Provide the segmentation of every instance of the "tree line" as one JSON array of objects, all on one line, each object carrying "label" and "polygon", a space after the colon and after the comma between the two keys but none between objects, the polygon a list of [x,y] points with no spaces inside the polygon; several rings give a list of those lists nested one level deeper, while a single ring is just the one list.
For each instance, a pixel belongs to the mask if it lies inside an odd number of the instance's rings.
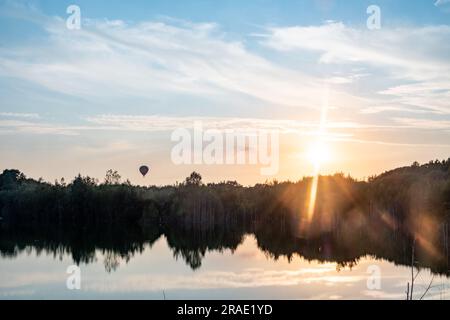
[{"label": "tree line", "polygon": [[0,176],[0,215],[3,224],[16,225],[38,225],[43,224],[81,226],[122,223],[169,224],[195,228],[211,229],[223,225],[245,225],[263,221],[277,223],[296,220],[299,225],[307,222],[310,230],[331,230],[345,220],[377,218],[388,219],[398,227],[418,229],[425,218],[440,224],[448,222],[450,210],[450,160],[435,161],[422,165],[415,163],[408,167],[400,168],[372,177],[367,181],[359,181],[343,174],[320,176],[312,219],[308,219],[312,181],[310,176],[296,182],[274,182],[245,187],[234,181],[204,184],[201,175],[194,172],[182,183],[173,186],[151,187],[134,186],[128,181],[122,182],[119,174],[111,169],[107,172],[104,181],[100,183],[95,179],[78,175],[68,184],[62,179],[53,183],[30,179],[18,170],[5,170]]},{"label": "tree line", "polygon": [[[297,253],[309,259],[333,260],[345,265],[355,263],[359,257],[369,254],[400,263],[408,263],[413,244],[418,259],[438,272],[447,272],[449,259],[448,236],[450,209],[450,159],[395,169],[362,181],[340,174],[319,177],[313,214],[309,215],[312,178],[306,177],[296,182],[273,182],[246,187],[235,181],[205,184],[200,174],[194,172],[182,183],[171,186],[137,187],[122,179],[116,171],[109,170],[102,182],[89,177],[76,176],[69,184],[62,180],[52,183],[30,179],[18,170],[5,170],[0,176],[0,250],[3,255],[13,255],[30,245],[56,253],[70,251],[77,263],[91,261],[97,248],[108,253],[109,260],[105,262],[106,269],[114,269],[116,257],[128,259],[142,251],[145,243],[152,243],[164,234],[176,257],[181,257],[194,269],[199,267],[206,251],[213,250],[236,249],[246,234],[254,234],[259,247],[274,259],[284,256],[291,258]],[[36,244],[33,239],[42,239]]]}]

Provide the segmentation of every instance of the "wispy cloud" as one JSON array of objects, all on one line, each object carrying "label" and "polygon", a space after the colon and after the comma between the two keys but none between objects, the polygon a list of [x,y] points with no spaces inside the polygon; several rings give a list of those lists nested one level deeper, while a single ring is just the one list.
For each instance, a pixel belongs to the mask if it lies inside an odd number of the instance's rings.
[{"label": "wispy cloud", "polygon": [[398,123],[403,125],[404,126],[412,128],[420,129],[433,130],[445,130],[450,131],[450,120],[439,120],[427,119],[405,118],[395,118],[394,120]]},{"label": "wispy cloud", "polygon": [[450,0],[438,0],[433,4],[438,7],[441,6],[445,5],[450,3]]},{"label": "wispy cloud", "polygon": [[[165,290],[182,289],[201,289],[224,288],[253,288],[271,286],[289,286],[314,283],[319,285],[352,283],[361,282],[365,278],[358,276],[330,276],[335,273],[335,269],[329,270],[329,269],[309,271],[271,270],[252,269],[239,272],[208,272],[193,276],[186,277],[165,275],[151,276],[134,275],[116,283],[106,285],[102,283],[94,281],[85,286],[85,290],[91,291],[108,292],[122,291],[126,288],[135,291],[149,291],[165,289]],[[317,276],[320,273],[325,276]]]},{"label": "wispy cloud", "polygon": [[39,114],[33,113],[23,113],[5,112],[0,112],[0,117],[9,118],[21,118],[34,119],[38,119],[40,118]]},{"label": "wispy cloud", "polygon": [[[321,64],[353,64],[366,72],[349,72],[325,77],[321,74],[281,65],[255,51],[248,48],[244,42],[231,40],[216,23],[194,23],[170,19],[131,24],[118,20],[84,20],[83,29],[75,32],[65,28],[65,21],[57,17],[47,17],[34,11],[26,11],[16,15],[23,19],[29,19],[45,31],[48,37],[41,45],[12,47],[7,50],[0,50],[0,75],[23,79],[57,92],[87,99],[91,98],[140,97],[150,102],[155,98],[176,94],[209,97],[218,101],[227,100],[231,104],[242,95],[254,98],[274,106],[320,109],[324,83],[329,84],[333,107],[372,110],[376,106],[388,102],[398,108],[450,114],[449,100],[438,91],[425,97],[416,92],[402,93],[399,97],[395,91],[398,86],[439,84],[441,91],[450,88],[450,63],[446,55],[450,50],[450,26],[384,28],[376,32],[349,27],[338,21],[316,26],[302,26],[270,28],[263,35],[263,44],[274,50],[295,55],[300,51],[309,51],[318,55],[317,62]],[[399,83],[394,86],[381,89],[379,97],[371,95],[357,97],[341,86],[351,84],[362,79],[368,83],[373,79],[377,84],[382,76],[389,78],[386,83]],[[395,110],[391,108],[378,108],[378,113]],[[430,101],[423,101],[433,94]]]},{"label": "wispy cloud", "polygon": [[263,43],[273,49],[284,52],[312,51],[318,53],[318,62],[324,64],[344,64],[362,66],[369,68],[373,71],[371,77],[376,84],[382,76],[386,83],[399,82],[407,82],[404,84],[387,88],[380,93],[396,97],[389,102],[398,106],[406,106],[443,114],[450,114],[450,61],[447,56],[450,49],[450,26],[444,25],[421,27],[383,28],[375,32],[369,30],[352,28],[340,22],[334,22],[316,26],[300,26],[268,29],[268,33],[264,38]]},{"label": "wispy cloud", "polygon": [[61,125],[45,123],[27,121],[11,120],[0,120],[0,133],[14,133],[36,134],[59,135],[78,135],[77,127],[70,127],[65,125]]},{"label": "wispy cloud", "polygon": [[[204,130],[213,129],[224,130],[231,129],[239,131],[272,130],[276,130],[282,133],[315,134],[319,125],[317,122],[279,119],[278,120],[257,118],[215,117],[185,117],[152,115],[148,116],[140,115],[97,115],[84,118],[82,125],[65,125],[62,123],[50,123],[42,119],[24,121],[12,120],[0,120],[0,129],[6,130],[10,132],[14,132],[34,134],[78,135],[84,132],[95,131],[126,132],[169,132],[181,128],[192,129],[198,123]],[[352,122],[327,122],[327,128],[331,130],[336,129],[361,129],[368,126]]]},{"label": "wispy cloud", "polygon": [[380,92],[380,94],[394,97],[393,102],[397,102],[397,105],[408,106],[414,106],[419,111],[428,109],[430,112],[438,114],[450,114],[450,81],[446,82],[442,81],[438,82],[434,81],[424,81],[409,84],[401,85],[389,88]]},{"label": "wispy cloud", "polygon": [[[450,121],[444,120],[421,119],[402,117],[393,117],[388,124],[381,125],[359,122],[341,122],[329,121],[326,126],[327,131],[325,135],[318,131],[318,122],[281,119],[276,120],[256,118],[206,117],[183,117],[154,115],[150,116],[122,115],[98,115],[85,118],[80,125],[66,125],[59,123],[49,123],[42,119],[32,121],[0,120],[0,133],[7,134],[19,134],[78,136],[90,136],[94,133],[105,132],[112,135],[110,142],[103,141],[101,147],[95,144],[91,145],[74,147],[72,149],[87,156],[96,153],[107,153],[122,152],[139,149],[139,145],[130,141],[120,139],[124,133],[145,134],[163,133],[169,136],[171,131],[181,128],[192,130],[198,123],[203,130],[213,129],[225,131],[231,129],[235,132],[255,132],[259,130],[276,130],[286,138],[291,134],[296,134],[300,142],[319,135],[324,139],[330,142],[336,142],[405,147],[450,147],[449,143],[434,141],[431,136],[428,140],[412,141],[401,139],[389,139],[390,135],[401,136],[404,132],[423,131],[439,134],[441,138],[450,134]],[[373,137],[374,132],[379,133],[384,132],[383,138]]]},{"label": "wispy cloud", "polygon": [[[161,131],[174,130],[180,128],[192,128],[196,122],[200,123],[205,129],[214,129],[225,130],[230,129],[253,130],[277,130],[284,133],[295,132],[303,132],[307,130],[314,130],[318,128],[319,122],[276,119],[248,118],[218,117],[173,117],[155,115],[151,116],[119,115],[99,115],[86,118],[89,123],[97,125],[103,128],[109,128],[118,130],[139,131]],[[329,122],[326,127],[330,129],[357,128],[361,125],[351,122]]]},{"label": "wispy cloud", "polygon": [[230,97],[234,95],[246,95],[272,104],[316,108],[320,101],[321,82],[314,78],[276,65],[259,55],[250,52],[243,43],[227,39],[218,26],[212,23],[167,22],[159,21],[130,25],[120,21],[88,20],[79,31],[74,32],[65,28],[65,22],[59,18],[48,17],[44,19],[39,15],[40,19],[31,19],[48,34],[48,41],[32,49],[28,47],[19,47],[0,50],[0,75],[24,79],[57,92],[87,98],[91,97],[120,96],[152,98],[156,95],[173,93],[199,95],[220,95]]},{"label": "wispy cloud", "polygon": [[[410,72],[402,75],[421,79],[432,75],[437,71],[442,75],[443,68],[449,71],[450,65],[445,52],[450,46],[447,41],[450,37],[450,26],[443,25],[439,26],[422,27],[384,28],[375,32],[363,28],[358,29],[347,26],[340,21],[317,26],[300,26],[269,29],[264,43],[274,49],[286,51],[309,50],[320,52],[319,61],[325,63],[365,62],[373,65],[398,67]],[[419,48],[418,43],[423,43]]]}]

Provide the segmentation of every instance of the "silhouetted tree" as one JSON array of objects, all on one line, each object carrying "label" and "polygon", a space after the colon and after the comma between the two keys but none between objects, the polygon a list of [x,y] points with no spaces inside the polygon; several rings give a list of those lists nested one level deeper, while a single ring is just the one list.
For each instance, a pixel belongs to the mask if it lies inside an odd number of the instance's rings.
[{"label": "silhouetted tree", "polygon": [[121,177],[117,170],[115,171],[111,169],[106,172],[105,181],[103,182],[107,185],[117,185],[121,183]]},{"label": "silhouetted tree", "polygon": [[188,177],[187,177],[185,181],[186,185],[191,186],[198,186],[202,185],[202,177],[199,173],[195,172],[194,172]]}]

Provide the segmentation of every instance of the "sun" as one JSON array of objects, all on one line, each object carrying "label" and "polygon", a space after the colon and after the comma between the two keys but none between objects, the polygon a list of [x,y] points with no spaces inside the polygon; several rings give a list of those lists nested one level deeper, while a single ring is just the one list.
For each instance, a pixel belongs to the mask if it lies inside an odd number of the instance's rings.
[{"label": "sun", "polygon": [[320,142],[313,145],[311,145],[307,152],[307,157],[310,162],[315,166],[320,165],[326,163],[330,161],[331,156],[329,148],[325,143],[321,142]]}]

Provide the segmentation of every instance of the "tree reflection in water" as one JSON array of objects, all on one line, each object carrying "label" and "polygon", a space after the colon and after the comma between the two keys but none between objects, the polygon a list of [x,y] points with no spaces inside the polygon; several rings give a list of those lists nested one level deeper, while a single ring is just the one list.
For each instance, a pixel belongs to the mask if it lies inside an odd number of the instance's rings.
[{"label": "tree reflection in water", "polygon": [[[355,266],[360,259],[368,255],[400,265],[410,266],[413,240],[409,234],[372,221],[370,229],[367,224],[357,224],[345,223],[331,230],[298,234],[298,228],[293,228],[296,222],[289,219],[269,220],[260,219],[247,223],[235,222],[199,228],[181,223],[168,225],[128,225],[60,228],[56,230],[52,226],[2,227],[0,235],[0,253],[2,258],[14,258],[22,252],[33,250],[38,254],[44,253],[53,255],[55,259],[61,259],[65,254],[70,254],[75,264],[94,263],[98,252],[102,253],[106,272],[114,272],[119,266],[121,261],[127,262],[135,256],[142,254],[145,248],[153,244],[164,235],[175,259],[181,259],[193,270],[199,269],[206,254],[211,251],[220,252],[227,250],[234,252],[248,234],[254,235],[259,249],[270,259],[277,260],[284,257],[291,262],[296,255],[309,261],[330,262],[338,263],[338,268]],[[427,242],[421,243],[416,240],[415,255],[418,268],[428,268],[435,274],[449,275],[449,258],[445,247]],[[376,224],[377,233],[371,232]],[[431,245],[433,250],[428,250]]]}]

